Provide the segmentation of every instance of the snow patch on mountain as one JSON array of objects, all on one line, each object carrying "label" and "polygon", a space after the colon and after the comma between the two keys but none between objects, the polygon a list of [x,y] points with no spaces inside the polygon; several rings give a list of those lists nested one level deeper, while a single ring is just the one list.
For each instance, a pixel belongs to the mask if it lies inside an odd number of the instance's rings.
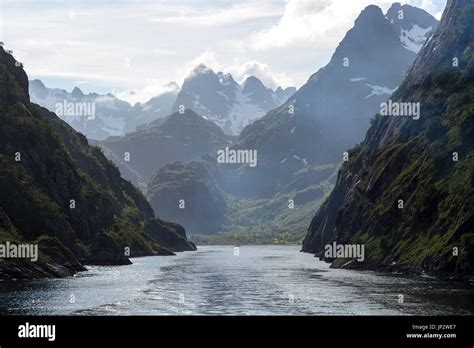
[{"label": "snow patch on mountain", "polygon": [[235,81],[230,73],[215,72],[201,63],[193,69],[191,73],[184,81],[181,91],[177,97],[172,111],[179,111],[181,106],[193,110],[200,115],[212,121],[228,134],[237,135],[247,125],[262,117],[269,111],[276,108],[285,102],[297,89],[289,88],[284,89],[280,87],[274,90],[267,87],[257,78],[253,76],[248,77],[241,85]]},{"label": "snow patch on mountain", "polygon": [[365,84],[367,86],[371,88],[372,90],[370,94],[365,97],[365,99],[367,99],[373,96],[387,95],[391,95],[399,88],[392,89],[385,87],[375,85]]},{"label": "snow patch on mountain", "polygon": [[433,28],[431,26],[427,28],[422,28],[415,24],[410,30],[401,29],[400,40],[403,47],[417,54],[420,50],[425,42],[427,37]]}]

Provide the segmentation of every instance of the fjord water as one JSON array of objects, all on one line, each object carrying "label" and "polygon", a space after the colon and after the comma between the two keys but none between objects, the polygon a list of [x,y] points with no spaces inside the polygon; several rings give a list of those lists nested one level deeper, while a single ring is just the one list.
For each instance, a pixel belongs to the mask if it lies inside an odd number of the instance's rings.
[{"label": "fjord water", "polygon": [[[325,263],[318,260],[311,255],[298,252],[301,246],[243,246],[239,248],[239,255],[235,255],[233,246],[200,246],[196,252],[181,253],[172,257],[146,257],[133,259],[133,265],[113,267],[90,267],[88,271],[69,278],[0,283],[0,314],[67,315],[415,315],[465,315],[474,314],[474,289],[468,286],[419,277],[396,276],[373,272],[332,269]],[[399,303],[399,295],[403,295],[403,303]]]}]

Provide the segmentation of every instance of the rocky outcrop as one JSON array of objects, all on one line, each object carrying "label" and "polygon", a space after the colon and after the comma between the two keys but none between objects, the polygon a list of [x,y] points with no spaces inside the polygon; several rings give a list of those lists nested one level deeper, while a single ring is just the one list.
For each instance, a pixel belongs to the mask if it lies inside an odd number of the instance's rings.
[{"label": "rocky outcrop", "polygon": [[196,245],[192,242],[187,240],[186,233],[183,227],[177,224],[166,222],[160,219],[149,219],[144,224],[144,229],[145,233],[164,247],[173,252],[190,251],[196,250]]},{"label": "rocky outcrop", "polygon": [[188,233],[195,234],[208,234],[218,231],[224,223],[227,204],[224,196],[216,182],[202,162],[193,162],[186,164],[179,162],[166,165],[158,170],[152,177],[148,186],[148,196],[150,203],[158,215],[168,220],[175,221],[183,225]]}]

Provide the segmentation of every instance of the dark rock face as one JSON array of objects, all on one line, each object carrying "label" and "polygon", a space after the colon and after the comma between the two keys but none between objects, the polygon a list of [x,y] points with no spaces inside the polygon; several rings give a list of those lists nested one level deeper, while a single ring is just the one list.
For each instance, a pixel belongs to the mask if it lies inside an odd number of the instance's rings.
[{"label": "dark rock face", "polygon": [[[382,269],[416,273],[424,272],[440,277],[469,278],[473,275],[474,179],[474,115],[472,111],[474,103],[474,53],[473,49],[474,15],[474,6],[470,0],[449,0],[439,26],[422,49],[404,82],[391,99],[396,102],[421,102],[421,116],[419,120],[408,117],[385,117],[378,115],[369,130],[363,143],[350,151],[350,161],[344,164],[339,174],[335,189],[313,219],[303,244],[303,251],[321,254],[326,244],[334,240],[343,243],[363,243],[366,247],[365,263],[354,262],[349,267]],[[400,198],[405,203],[401,210],[399,205]],[[460,156],[457,162],[453,157],[456,152]],[[459,60],[458,67],[454,63],[454,57]],[[341,266],[340,262],[334,262],[333,266]]]},{"label": "dark rock face", "polygon": [[[128,134],[123,137],[114,137],[99,143],[106,151],[110,159],[120,167],[124,177],[141,187],[145,187],[153,173],[165,164],[177,161],[187,162],[199,159],[202,154],[212,152],[229,144],[232,138],[224,134],[222,130],[212,122],[204,119],[191,110],[186,110],[183,114],[177,112],[167,117],[159,126],[148,128]],[[126,152],[130,153],[130,162],[124,161],[124,156]]]},{"label": "dark rock face", "polygon": [[[407,36],[402,39],[402,27],[412,29],[415,25],[428,34],[436,25],[437,21],[426,12],[409,6],[403,8],[405,19],[393,21],[385,16],[379,7],[371,5],[364,9],[335,51],[329,64],[311,76],[307,82],[282,106],[270,112],[262,118],[243,129],[239,137],[239,142],[236,148],[253,149],[258,150],[259,164],[256,168],[241,168],[240,182],[238,186],[244,195],[254,195],[264,197],[273,195],[277,186],[284,185],[292,180],[292,175],[306,166],[341,163],[344,151],[362,140],[369,126],[369,120],[379,109],[380,103],[384,102],[397,89],[415,58],[416,53],[406,48],[403,40],[408,42],[411,34],[405,29]],[[391,11],[397,13],[395,4]],[[249,185],[242,189],[242,182]],[[411,48],[419,47],[412,43]]]},{"label": "dark rock face", "polygon": [[27,75],[21,66],[17,66],[15,58],[11,54],[7,54],[2,47],[0,49],[2,53],[0,56],[0,64],[4,65],[11,75],[7,78],[11,81],[4,81],[7,83],[12,84],[11,80],[15,80],[16,82],[15,88],[10,90],[6,89],[0,89],[0,102],[4,103],[7,102],[11,102],[18,99],[25,101],[29,100],[28,88],[29,84]]},{"label": "dark rock face", "polygon": [[168,250],[175,252],[186,251],[192,251],[197,249],[193,242],[187,240],[186,233],[183,227],[177,224],[173,224],[159,219],[149,219],[144,224],[144,229],[145,233],[164,247]]},{"label": "dark rock face", "polygon": [[183,225],[190,234],[198,233],[203,234],[213,233],[221,228],[224,222],[224,216],[226,208],[226,201],[215,180],[201,162],[192,162],[188,164],[177,162],[178,163],[169,164],[161,168],[153,175],[148,186],[148,195],[151,205],[160,216],[166,219],[175,221]]},{"label": "dark rock face", "polygon": [[130,256],[156,255],[164,250],[161,246],[144,234],[141,222],[154,218],[154,212],[142,194],[130,183],[121,178],[118,169],[109,162],[98,148],[90,147],[85,137],[74,130],[54,114],[30,102],[28,98],[28,79],[23,70],[15,66],[13,58],[0,47],[0,222],[0,242],[9,241],[39,243],[41,260],[36,264],[22,262],[17,265],[9,260],[2,265],[1,278],[17,277],[24,272],[25,277],[56,275],[63,275],[83,269],[80,263],[109,264],[125,264],[129,262],[123,248],[130,247]]}]

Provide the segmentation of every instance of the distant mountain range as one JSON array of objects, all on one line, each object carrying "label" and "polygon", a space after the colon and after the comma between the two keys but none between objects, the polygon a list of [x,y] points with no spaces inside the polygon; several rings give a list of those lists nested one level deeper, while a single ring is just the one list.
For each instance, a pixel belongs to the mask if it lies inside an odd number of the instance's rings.
[{"label": "distant mountain range", "polygon": [[232,135],[238,135],[245,126],[260,118],[267,112],[277,107],[286,101],[297,90],[293,86],[283,89],[279,87],[275,91],[267,87],[257,78],[253,76],[247,78],[241,85],[236,82],[231,75],[220,72],[216,73],[204,64],[200,64],[194,68],[190,75],[186,78],[173,106],[173,111],[178,111],[181,105],[187,109],[191,109],[200,115],[212,121],[222,128],[225,133]]},{"label": "distant mountain range", "polygon": [[[379,111],[363,142],[349,151],[349,160],[343,164],[333,191],[314,217],[303,244],[303,251],[314,253],[337,267],[378,269],[429,275],[443,278],[472,279],[474,272],[474,73],[474,4],[469,0],[449,0],[439,26],[421,50],[405,80],[391,98],[394,104],[420,103],[419,118],[411,114],[384,116]],[[334,241],[340,244],[365,244],[365,261],[360,263],[350,259],[331,259],[324,255],[325,245]]]},{"label": "distant mountain range", "polygon": [[[176,84],[170,91],[151,99],[145,103],[138,103],[133,106],[111,94],[101,95],[95,93],[85,94],[76,86],[71,93],[63,89],[48,88],[39,80],[31,80],[29,87],[29,92],[31,96],[31,101],[40,105],[55,113],[76,130],[86,135],[89,139],[102,140],[110,136],[119,136],[135,130],[137,126],[149,123],[156,119],[169,115],[179,89]],[[84,114],[78,114],[75,110],[68,113],[67,108],[81,106],[81,103],[90,110]],[[92,104],[94,108],[92,115],[91,108]],[[64,114],[58,110],[64,109]]]},{"label": "distant mountain range", "polygon": [[[167,91],[155,97],[144,103],[137,103],[133,106],[111,94],[102,95],[95,93],[84,94],[80,88],[75,87],[72,92],[56,88],[48,88],[39,80],[30,80],[29,91],[32,102],[36,103],[57,114],[76,130],[84,134],[88,139],[103,140],[110,136],[121,136],[131,132],[149,127],[152,122],[156,121],[152,126],[160,124],[166,116],[179,110],[181,104],[187,109],[192,109],[204,117],[214,122],[228,134],[235,135],[239,133],[243,127],[261,117],[268,111],[284,103],[296,90],[295,88],[278,88],[274,91],[264,86],[258,78],[252,76],[247,78],[242,85],[237,84],[230,74],[216,73],[203,65],[198,65],[185,80],[182,91],[176,83],[170,83],[167,87]],[[84,106],[86,113],[78,113],[75,109]]]}]

